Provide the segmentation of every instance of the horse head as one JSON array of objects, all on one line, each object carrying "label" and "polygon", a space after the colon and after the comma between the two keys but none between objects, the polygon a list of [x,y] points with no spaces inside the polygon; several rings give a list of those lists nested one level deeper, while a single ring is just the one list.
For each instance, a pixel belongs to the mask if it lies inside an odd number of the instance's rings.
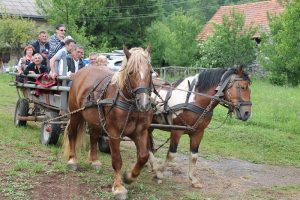
[{"label": "horse head", "polygon": [[119,81],[119,86],[120,90],[125,89],[125,93],[129,94],[134,100],[137,108],[140,112],[147,112],[152,108],[150,99],[152,82],[151,75],[150,54],[150,46],[145,50],[141,48],[133,48],[129,50],[124,47],[124,51],[125,57],[122,63],[122,65],[118,73],[119,73],[120,77],[123,77],[123,81]]},{"label": "horse head", "polygon": [[228,81],[226,86],[224,92],[224,99],[228,101],[232,104],[231,109],[235,114],[237,118],[244,121],[248,120],[251,115],[251,112],[252,104],[250,100],[250,93],[251,95],[250,84],[251,82],[247,73],[245,73],[241,65],[240,67],[236,68],[233,74],[228,77]]}]

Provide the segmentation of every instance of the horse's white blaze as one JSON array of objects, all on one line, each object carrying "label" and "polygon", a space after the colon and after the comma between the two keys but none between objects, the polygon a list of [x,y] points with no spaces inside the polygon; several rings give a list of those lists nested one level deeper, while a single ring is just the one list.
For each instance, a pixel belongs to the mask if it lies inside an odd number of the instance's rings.
[{"label": "horse's white blaze", "polygon": [[145,76],[146,78],[145,74],[147,74],[143,72],[145,71],[140,71],[140,76],[141,80],[145,80]]}]

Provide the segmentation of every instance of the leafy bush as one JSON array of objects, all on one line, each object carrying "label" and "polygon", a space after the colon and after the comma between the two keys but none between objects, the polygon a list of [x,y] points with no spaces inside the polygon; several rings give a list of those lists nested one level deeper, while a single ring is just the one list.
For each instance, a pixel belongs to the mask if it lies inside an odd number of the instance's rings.
[{"label": "leafy bush", "polygon": [[153,64],[161,66],[167,64],[172,65],[185,66],[190,65],[194,62],[194,58],[197,50],[197,44],[195,40],[195,36],[199,30],[199,26],[193,18],[186,14],[182,11],[177,11],[179,12],[175,12],[162,21],[155,22],[148,28],[146,32],[147,40],[151,43],[153,47],[152,60]]},{"label": "leafy bush", "polygon": [[206,41],[202,42],[198,45],[199,50],[198,55],[197,65],[203,67],[231,67],[235,65],[242,65],[246,66],[255,60],[256,56],[256,49],[257,51],[256,42],[252,38],[255,33],[257,29],[253,26],[245,27],[244,23],[245,19],[244,15],[235,11],[232,9],[229,16],[223,16],[223,24],[214,24],[214,34],[207,39]]},{"label": "leafy bush", "polygon": [[35,38],[35,24],[33,21],[19,17],[15,16],[9,16],[5,14],[1,16],[0,17],[0,49],[9,49],[16,52],[20,53],[19,50],[27,44],[29,40],[33,39],[34,36]]},{"label": "leafy bush", "polygon": [[273,84],[282,85],[286,85],[297,86],[300,82],[300,53],[299,48],[300,34],[299,36],[300,28],[300,1],[294,1],[286,7],[285,12],[281,16],[275,17],[270,15],[270,34],[264,36],[260,47],[261,53],[259,57],[259,61],[264,67],[270,71],[270,79]]}]

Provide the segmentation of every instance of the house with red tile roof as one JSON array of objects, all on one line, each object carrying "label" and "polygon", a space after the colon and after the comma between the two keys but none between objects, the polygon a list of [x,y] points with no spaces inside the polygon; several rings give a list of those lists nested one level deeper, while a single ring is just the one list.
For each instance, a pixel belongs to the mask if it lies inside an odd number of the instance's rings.
[{"label": "house with red tile roof", "polygon": [[28,18],[33,20],[37,22],[38,23],[46,23],[45,17],[39,12],[38,7],[35,1],[36,0],[1,0],[0,3],[0,15],[6,13],[10,15],[14,15],[23,17],[24,18]]},{"label": "house with red tile roof", "polygon": [[227,6],[221,6],[210,20],[204,27],[201,32],[197,35],[196,39],[199,41],[203,41],[207,39],[211,35],[213,34],[214,30],[214,24],[222,24],[224,15],[229,15],[233,9],[244,14],[245,18],[245,27],[253,25],[258,27],[258,32],[252,37],[255,39],[259,39],[262,32],[269,32],[269,26],[268,15],[271,14],[280,15],[284,10],[284,6],[275,0],[271,0],[269,1],[265,1],[235,5]]}]

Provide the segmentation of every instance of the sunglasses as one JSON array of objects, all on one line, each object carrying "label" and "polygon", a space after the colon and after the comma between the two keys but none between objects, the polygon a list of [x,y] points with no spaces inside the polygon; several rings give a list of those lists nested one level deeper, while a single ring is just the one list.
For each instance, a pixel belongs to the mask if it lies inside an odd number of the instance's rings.
[{"label": "sunglasses", "polygon": [[62,29],[58,31],[65,32],[67,31],[65,29]]}]

